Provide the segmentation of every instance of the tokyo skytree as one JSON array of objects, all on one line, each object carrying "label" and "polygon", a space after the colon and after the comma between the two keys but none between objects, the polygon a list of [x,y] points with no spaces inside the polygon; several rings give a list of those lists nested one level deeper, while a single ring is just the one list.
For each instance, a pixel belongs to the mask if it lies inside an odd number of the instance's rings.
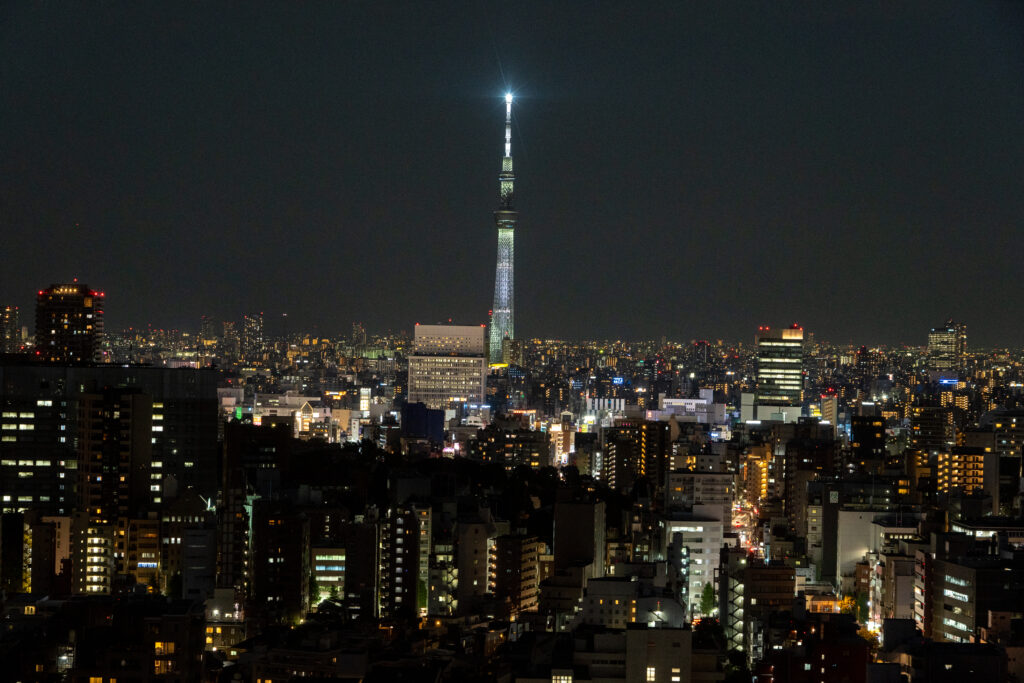
[{"label": "tokyo skytree", "polygon": [[489,352],[491,363],[505,360],[502,355],[502,344],[505,339],[514,340],[514,235],[518,214],[514,207],[514,184],[513,161],[511,153],[511,122],[512,94],[508,92],[505,96],[506,108],[505,146],[499,183],[500,207],[494,213],[498,236],[497,260],[493,306],[491,316],[489,339]]}]

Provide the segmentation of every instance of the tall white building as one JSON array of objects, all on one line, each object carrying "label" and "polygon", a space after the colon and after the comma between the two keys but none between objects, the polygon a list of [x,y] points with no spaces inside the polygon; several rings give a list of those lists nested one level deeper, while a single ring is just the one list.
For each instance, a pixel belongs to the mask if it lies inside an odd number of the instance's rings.
[{"label": "tall white building", "polygon": [[444,409],[483,404],[485,395],[486,355],[485,326],[426,325],[415,326],[413,353],[409,359],[409,403],[421,402],[431,409]]}]

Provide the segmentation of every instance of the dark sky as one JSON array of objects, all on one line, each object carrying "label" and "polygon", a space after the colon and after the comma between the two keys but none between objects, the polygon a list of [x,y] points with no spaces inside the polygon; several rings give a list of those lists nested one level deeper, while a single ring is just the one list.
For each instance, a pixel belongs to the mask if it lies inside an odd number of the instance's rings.
[{"label": "dark sky", "polygon": [[517,171],[517,336],[750,339],[758,324],[798,321],[825,340],[924,344],[927,329],[951,315],[968,323],[972,343],[1024,346],[1020,272],[1024,210],[1024,4],[713,2],[572,3],[296,2],[275,3],[10,2],[0,10],[0,300],[19,304],[30,319],[35,289],[76,276],[107,293],[107,327],[146,324],[195,328],[200,314],[232,319],[249,310],[289,314],[290,326],[337,334],[359,319],[372,331],[408,329],[417,321],[485,322],[493,292],[496,206],[506,84],[517,96],[513,148]]}]

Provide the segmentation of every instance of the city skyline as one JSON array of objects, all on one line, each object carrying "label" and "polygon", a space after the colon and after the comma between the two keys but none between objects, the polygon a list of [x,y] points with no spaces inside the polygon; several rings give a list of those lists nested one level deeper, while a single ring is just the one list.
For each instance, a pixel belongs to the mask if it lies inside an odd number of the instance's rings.
[{"label": "city skyline", "polygon": [[[259,318],[266,329],[261,335],[267,342],[289,340],[294,341],[303,337],[321,337],[325,339],[345,340],[350,334],[351,326],[358,326],[368,338],[404,337],[409,341],[421,325],[455,327],[466,326],[475,328],[477,323],[451,319],[431,321],[417,321],[406,327],[366,330],[364,323],[357,321],[339,322],[337,328],[325,329],[315,324],[309,327],[297,329],[290,325],[287,313],[277,315],[263,311],[256,311],[223,318],[203,315],[180,327],[154,325],[150,323],[113,328],[104,333],[116,337],[156,335],[179,335],[203,337],[205,325],[211,325],[205,331],[217,338],[223,337],[225,323],[232,326],[232,331],[239,327],[244,328],[248,320]],[[671,337],[663,334],[652,337],[571,337],[552,335],[534,335],[521,338],[519,342],[561,342],[575,344],[642,344],[662,342],[670,345],[703,344],[729,346],[734,344],[756,346],[758,337],[773,329],[780,331],[786,329],[787,322],[780,325],[759,325],[748,337],[734,338],[711,334]],[[889,343],[860,339],[838,340],[808,329],[811,340],[824,345],[849,348],[857,347],[895,349],[930,349],[936,332],[955,322],[949,318],[936,327],[925,330],[921,341],[900,341]],[[963,352],[977,353],[992,350],[1013,350],[1011,346],[967,344],[966,330],[968,325],[962,321],[956,324],[964,329]],[[33,330],[29,319],[23,319],[15,329],[4,326],[4,332],[16,331],[15,340],[20,343],[33,339]],[[54,283],[50,287],[67,287],[80,285],[77,279],[69,283]],[[22,312],[15,306],[6,306],[17,315]],[[803,329],[798,323],[792,322],[789,327]],[[486,324],[480,323],[479,327],[488,328]],[[28,334],[23,340],[21,334]]]},{"label": "city skyline", "polygon": [[373,329],[405,329],[414,319],[486,322],[493,279],[493,170],[506,88],[514,93],[524,215],[517,328],[520,337],[609,338],[748,338],[759,323],[795,320],[833,340],[922,344],[928,329],[949,317],[970,321],[972,346],[1019,346],[1024,327],[1006,315],[1016,283],[1014,229],[1024,208],[1016,188],[1024,166],[1024,56],[1014,34],[1024,23],[1021,6],[938,4],[924,12],[910,6],[781,10],[652,6],[632,14],[603,7],[579,19],[573,7],[543,8],[544,23],[533,22],[540,6],[457,13],[440,8],[192,9],[125,7],[121,10],[12,8],[1,63],[9,91],[3,101],[1,225],[9,243],[0,296],[26,311],[36,289],[77,277],[107,290],[109,330],[150,321],[165,328],[192,326],[200,314],[234,319],[247,310],[287,311],[293,328],[339,329],[359,319]]}]

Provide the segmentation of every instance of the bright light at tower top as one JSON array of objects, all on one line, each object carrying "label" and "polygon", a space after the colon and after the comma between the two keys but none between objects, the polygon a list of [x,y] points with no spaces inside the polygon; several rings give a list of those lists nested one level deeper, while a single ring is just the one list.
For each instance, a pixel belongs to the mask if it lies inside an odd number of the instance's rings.
[{"label": "bright light at tower top", "polygon": [[505,93],[506,111],[505,140],[505,157],[507,158],[511,157],[511,108],[513,97],[511,92]]}]

